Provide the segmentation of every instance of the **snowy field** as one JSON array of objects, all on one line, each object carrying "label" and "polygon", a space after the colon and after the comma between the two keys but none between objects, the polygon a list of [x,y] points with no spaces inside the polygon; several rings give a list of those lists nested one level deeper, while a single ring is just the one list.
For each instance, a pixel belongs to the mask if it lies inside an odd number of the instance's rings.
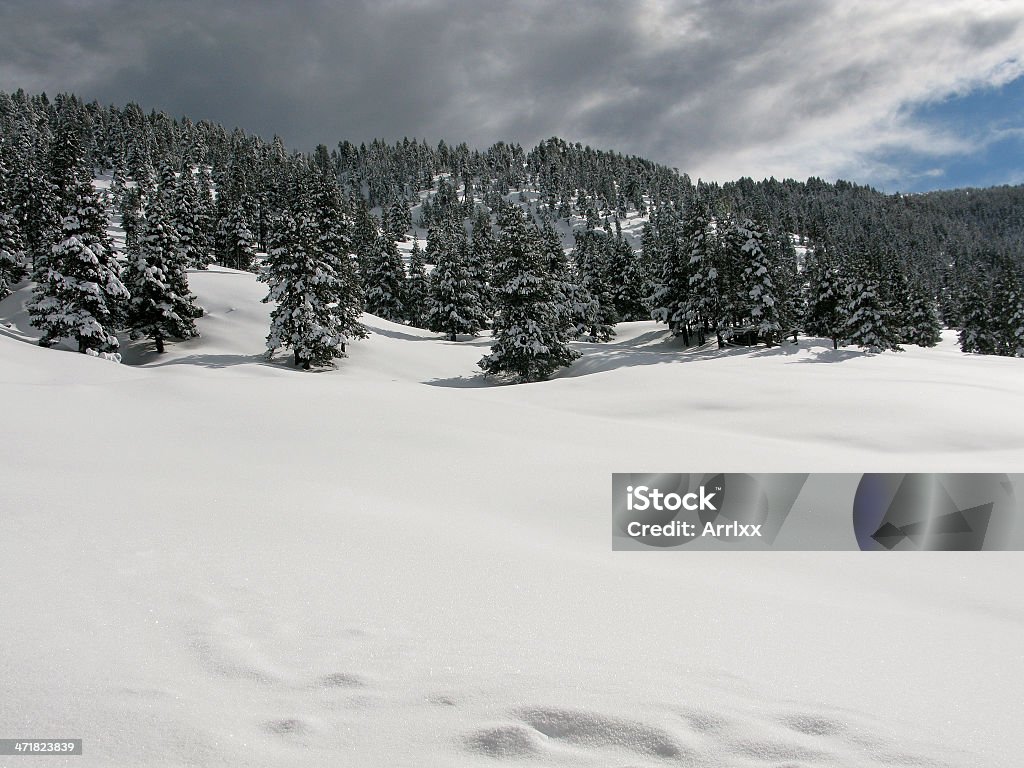
[{"label": "snowy field", "polygon": [[583,357],[551,382],[504,387],[482,380],[475,366],[490,340],[441,341],[437,335],[365,317],[371,337],[354,343],[336,371],[304,373],[262,355],[269,310],[254,276],[213,268],[189,277],[206,311],[199,339],[172,345],[160,359],[143,343],[126,343],[124,365],[34,346],[24,312],[25,289],[0,303],[0,395],[5,407],[0,454],[0,737],[83,738],[84,757],[0,760],[32,766],[642,766],[1016,768],[1024,758],[1021,693],[1024,688],[1024,555],[1017,553],[612,553],[609,528],[611,473],[734,471],[1021,471],[1024,460],[1024,359],[963,356],[949,335],[938,348],[872,356],[812,339],[774,349],[682,351],[655,323],[624,324],[611,344],[578,344]]}]

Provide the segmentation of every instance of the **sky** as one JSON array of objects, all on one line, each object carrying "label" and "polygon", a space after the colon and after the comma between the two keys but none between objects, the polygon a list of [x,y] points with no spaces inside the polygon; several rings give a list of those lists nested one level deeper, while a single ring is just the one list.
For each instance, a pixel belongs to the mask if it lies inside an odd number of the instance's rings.
[{"label": "sky", "polygon": [[550,136],[649,158],[705,180],[725,181],[737,178],[842,178],[893,192],[1024,182],[1024,4],[1018,0],[834,0],[608,0],[590,3],[542,0],[396,0],[356,1],[170,0],[3,0],[0,14],[0,91],[69,92],[106,104],[126,104],[237,126],[268,138],[277,133],[291,149],[409,136],[483,148],[497,141],[517,141],[527,148]]}]

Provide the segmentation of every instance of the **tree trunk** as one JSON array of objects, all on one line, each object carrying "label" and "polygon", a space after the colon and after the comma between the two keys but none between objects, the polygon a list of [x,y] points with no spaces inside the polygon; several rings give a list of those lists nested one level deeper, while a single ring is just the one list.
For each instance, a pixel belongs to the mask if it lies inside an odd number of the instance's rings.
[{"label": "tree trunk", "polygon": [[297,349],[293,349],[293,365],[297,367],[301,363],[300,358]]},{"label": "tree trunk", "polygon": [[833,337],[833,346],[834,350],[838,350],[838,342],[837,338]]},{"label": "tree trunk", "polygon": [[161,334],[157,333],[154,338],[156,346],[156,350],[158,354],[163,354],[165,350],[164,347],[164,342],[163,338]]},{"label": "tree trunk", "polygon": [[453,342],[457,341],[457,335],[455,331],[451,331],[449,335],[449,340]]}]

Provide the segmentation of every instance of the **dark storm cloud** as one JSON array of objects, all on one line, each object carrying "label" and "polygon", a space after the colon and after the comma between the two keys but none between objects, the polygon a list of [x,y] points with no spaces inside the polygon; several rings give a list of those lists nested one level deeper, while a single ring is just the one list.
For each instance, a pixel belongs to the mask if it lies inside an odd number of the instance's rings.
[{"label": "dark storm cloud", "polygon": [[905,145],[937,154],[970,151],[963,139],[909,123],[907,106],[1019,75],[1023,12],[997,0],[906,3],[739,2],[659,1],[581,3],[393,0],[382,2],[132,2],[109,0],[30,3],[9,0],[0,7],[0,88],[75,92],[108,104],[128,102],[284,137],[289,146],[308,150],[317,143],[414,136],[483,145],[502,139],[530,143],[550,135],[648,156],[694,174],[722,178],[744,174],[877,176],[900,171],[871,159]]}]

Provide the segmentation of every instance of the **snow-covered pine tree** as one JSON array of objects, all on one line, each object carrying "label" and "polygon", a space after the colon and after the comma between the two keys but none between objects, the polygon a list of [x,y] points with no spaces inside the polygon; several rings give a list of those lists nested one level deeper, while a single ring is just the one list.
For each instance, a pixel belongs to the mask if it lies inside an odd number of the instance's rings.
[{"label": "snow-covered pine tree", "polygon": [[922,280],[919,280],[908,288],[909,304],[907,315],[907,325],[905,335],[905,343],[917,345],[923,347],[935,347],[941,339],[941,327],[938,316],[937,302]]},{"label": "snow-covered pine tree", "polygon": [[365,285],[370,267],[370,262],[374,259],[378,245],[378,239],[380,235],[377,220],[370,212],[363,199],[357,196],[354,206],[354,217],[351,234],[351,247],[356,255],[361,275]]},{"label": "snow-covered pine tree", "polygon": [[62,221],[62,239],[54,245],[45,265],[34,276],[37,283],[29,309],[32,325],[42,331],[40,346],[50,346],[64,338],[75,339],[80,353],[108,355],[117,360],[118,340],[114,332],[130,294],[120,279],[120,268],[114,255],[86,224],[99,206],[91,182],[80,180],[75,187],[72,210]]},{"label": "snow-covered pine tree", "polygon": [[995,354],[998,347],[996,321],[991,315],[991,305],[992,301],[991,288],[981,278],[974,276],[969,283],[961,288],[960,295],[961,302],[958,313],[961,322],[958,339],[962,351],[968,353]]},{"label": "snow-covered pine tree", "polygon": [[190,164],[185,164],[176,181],[172,203],[173,209],[172,226],[178,238],[179,252],[184,263],[189,269],[206,269],[212,261],[212,255],[206,233],[203,205],[199,186]]},{"label": "snow-covered pine tree", "polygon": [[21,230],[16,215],[12,212],[13,206],[8,196],[6,183],[8,174],[2,155],[0,155],[0,299],[10,294],[12,286],[27,276],[27,260]]},{"label": "snow-covered pine tree", "polygon": [[40,158],[42,148],[33,146],[28,136],[22,135],[17,151],[25,154],[22,161],[12,169],[12,174],[6,177],[12,212],[15,216],[24,242],[30,270],[32,274],[44,269],[54,243],[62,238],[62,221],[61,204],[57,189],[50,179],[44,163]]},{"label": "snow-covered pine tree", "polygon": [[890,308],[892,315],[891,323],[898,343],[913,343],[910,338],[914,336],[912,299],[910,283],[907,277],[906,268],[894,252],[890,250],[885,256],[883,263],[883,267],[885,278],[881,283],[883,301]]},{"label": "snow-covered pine tree", "polygon": [[213,193],[213,183],[210,170],[202,164],[195,168],[194,179],[196,184],[198,197],[198,206],[196,210],[196,216],[202,243],[204,243],[206,249],[211,252],[211,259],[213,259],[213,250],[215,243],[217,220],[216,206]]},{"label": "snow-covered pine tree", "polygon": [[137,250],[138,244],[138,236],[142,221],[142,205],[141,198],[138,188],[125,188],[120,200],[120,209],[121,224],[125,234],[125,242],[126,250],[130,251]]},{"label": "snow-covered pine tree", "polygon": [[[616,309],[613,288],[616,278],[612,271],[613,242],[607,234],[588,226],[584,231],[575,233],[576,244],[573,253],[573,260],[576,265],[580,279],[580,285],[584,292],[581,296],[589,321],[589,328],[582,333],[592,342],[606,342],[615,336],[614,326],[619,322],[620,318]],[[577,316],[574,326],[583,322],[583,317]]]},{"label": "snow-covered pine tree", "polygon": [[611,244],[609,272],[612,277],[611,286],[612,300],[617,314],[622,321],[634,321],[646,319],[650,316],[650,309],[647,303],[647,298],[651,292],[650,280],[642,254],[635,253],[629,242],[622,234],[620,223],[616,221],[616,236]]},{"label": "snow-covered pine tree", "polygon": [[534,381],[547,378],[560,367],[568,365],[580,355],[568,345],[573,329],[566,324],[564,313],[560,310],[537,235],[528,224],[519,208],[511,208],[502,223],[503,230],[498,245],[498,263],[495,270],[497,312],[492,326],[494,340],[490,353],[480,360],[479,365],[486,375],[508,374],[520,381]]},{"label": "snow-covered pine tree", "polygon": [[91,174],[86,167],[85,156],[78,127],[70,122],[62,120],[56,130],[49,148],[48,169],[48,181],[57,202],[57,214],[61,220],[69,214],[75,214],[77,187],[81,181],[91,180]]},{"label": "snow-covered pine tree", "polygon": [[667,324],[673,335],[682,335],[688,344],[687,314],[690,279],[689,254],[683,246],[681,235],[681,222],[673,209],[664,209],[657,212],[654,226],[644,227],[643,248],[653,263],[660,265],[658,276],[654,282],[650,299],[652,320]]},{"label": "snow-covered pine tree", "polygon": [[406,277],[402,260],[396,244],[385,232],[378,236],[366,257],[363,271],[364,299],[365,311],[392,322],[402,323],[405,315],[404,298]]},{"label": "snow-covered pine tree", "polygon": [[720,270],[722,261],[720,244],[709,206],[702,200],[697,200],[689,218],[684,225],[683,247],[689,258],[689,290],[686,301],[685,319],[688,324],[697,329],[699,343],[703,343],[706,330],[715,331],[719,348],[725,347],[724,333],[727,329],[727,309],[729,301],[723,275]]},{"label": "snow-covered pine tree", "polygon": [[995,344],[995,354],[1006,356],[1021,356],[1024,345],[1024,333],[1021,321],[1024,316],[1024,293],[1020,280],[1012,263],[1006,259],[1002,259],[994,279],[991,290],[992,302],[991,306],[992,328]]},{"label": "snow-covered pine tree", "polygon": [[269,293],[262,301],[277,304],[271,314],[271,327],[266,343],[270,354],[282,346],[292,349],[294,365],[306,369],[330,365],[335,358],[344,357],[346,339],[353,336],[364,336],[366,331],[350,328],[349,308],[339,304],[338,297],[346,293],[345,278],[337,273],[337,259],[322,253],[320,228],[308,213],[285,213],[272,220],[269,232],[269,253],[258,278],[269,285]]},{"label": "snow-covered pine tree", "polygon": [[799,330],[803,328],[807,310],[807,298],[805,290],[805,275],[801,274],[799,259],[792,237],[789,233],[782,231],[769,241],[771,249],[769,253],[772,266],[772,275],[775,286],[779,312],[779,320],[784,337],[792,334],[795,344]]},{"label": "snow-covered pine tree", "polygon": [[162,204],[158,202],[152,206],[141,226],[138,248],[130,253],[124,277],[131,296],[128,308],[127,326],[133,339],[144,338],[152,339],[158,354],[165,352],[164,341],[172,339],[183,340],[199,336],[194,319],[202,316],[204,310],[196,304],[196,297],[189,291],[185,266],[173,226],[168,222]]},{"label": "snow-covered pine tree", "polygon": [[400,190],[395,190],[390,204],[384,216],[385,230],[394,241],[403,242],[408,238],[407,234],[412,225],[411,213],[408,204]]},{"label": "snow-covered pine tree", "polygon": [[467,263],[468,257],[468,242],[459,227],[448,234],[444,245],[436,249],[437,262],[429,277],[429,295],[427,324],[430,330],[445,333],[449,341],[457,341],[457,333],[475,335],[483,328],[485,321],[477,288],[472,282]]},{"label": "snow-covered pine tree", "polygon": [[1009,306],[1005,322],[1005,348],[1007,354],[1017,357],[1024,357],[1024,294],[1018,292],[1016,302]]},{"label": "snow-covered pine tree", "polygon": [[158,205],[167,215],[175,210],[175,201],[178,185],[178,176],[169,160],[164,160],[160,162],[157,172],[156,187],[149,206]]},{"label": "snow-covered pine tree", "polygon": [[864,348],[870,352],[879,352],[887,350],[900,351],[898,329],[894,324],[895,320],[893,311],[887,304],[883,296],[878,267],[870,263],[870,259],[864,257],[855,267],[855,272],[849,284],[848,314],[845,334],[850,343]]},{"label": "snow-covered pine tree", "polygon": [[[545,219],[541,235],[541,244],[548,261],[548,270],[555,294],[555,300],[569,329],[569,338],[576,339],[595,330],[598,326],[599,305],[586,288],[578,271],[574,269],[563,247],[561,239],[552,226],[550,219]],[[590,339],[594,341],[607,341],[614,333],[613,328],[601,326],[602,337]]]},{"label": "snow-covered pine tree", "polygon": [[12,286],[22,280],[27,274],[27,267],[25,253],[20,231],[16,217],[0,207],[0,300],[10,294]]},{"label": "snow-covered pine tree", "polygon": [[945,265],[941,271],[941,281],[937,300],[942,325],[947,328],[958,328],[962,326],[960,314],[963,296],[964,285],[969,282],[961,272],[955,262]]},{"label": "snow-covered pine tree", "polygon": [[782,329],[779,320],[779,304],[770,269],[770,259],[764,248],[762,228],[748,218],[737,227],[736,233],[742,242],[740,249],[743,259],[743,268],[741,280],[743,302],[742,313],[750,322],[760,339],[770,346],[778,342]]},{"label": "snow-covered pine tree", "polygon": [[408,277],[406,283],[406,300],[405,305],[407,321],[414,327],[425,327],[429,304],[429,284],[423,250],[420,248],[418,239],[414,239],[408,267]]},{"label": "snow-covered pine tree", "polygon": [[232,206],[225,217],[220,220],[219,229],[219,239],[223,245],[223,249],[220,255],[220,260],[223,265],[237,270],[248,271],[252,270],[255,261],[256,251],[256,238],[249,225],[244,206],[240,203]]},{"label": "snow-covered pine tree", "polygon": [[316,175],[311,184],[311,196],[308,203],[300,203],[299,210],[309,210],[318,231],[319,258],[334,272],[334,297],[337,305],[334,309],[338,331],[343,337],[341,349],[345,353],[347,338],[366,338],[367,331],[359,321],[363,305],[363,289],[357,262],[352,249],[344,203],[334,172],[329,170]]},{"label": "snow-covered pine tree", "polygon": [[485,322],[493,313],[493,298],[491,294],[491,275],[494,261],[495,241],[491,228],[490,216],[482,208],[477,214],[472,223],[467,261],[467,267],[471,284],[477,294]]},{"label": "snow-covered pine tree", "polygon": [[838,350],[839,342],[844,339],[847,331],[848,309],[848,299],[846,286],[839,269],[834,263],[824,247],[820,246],[814,250],[808,264],[808,294],[807,311],[804,326],[808,334],[830,338],[833,342],[833,348]]}]

